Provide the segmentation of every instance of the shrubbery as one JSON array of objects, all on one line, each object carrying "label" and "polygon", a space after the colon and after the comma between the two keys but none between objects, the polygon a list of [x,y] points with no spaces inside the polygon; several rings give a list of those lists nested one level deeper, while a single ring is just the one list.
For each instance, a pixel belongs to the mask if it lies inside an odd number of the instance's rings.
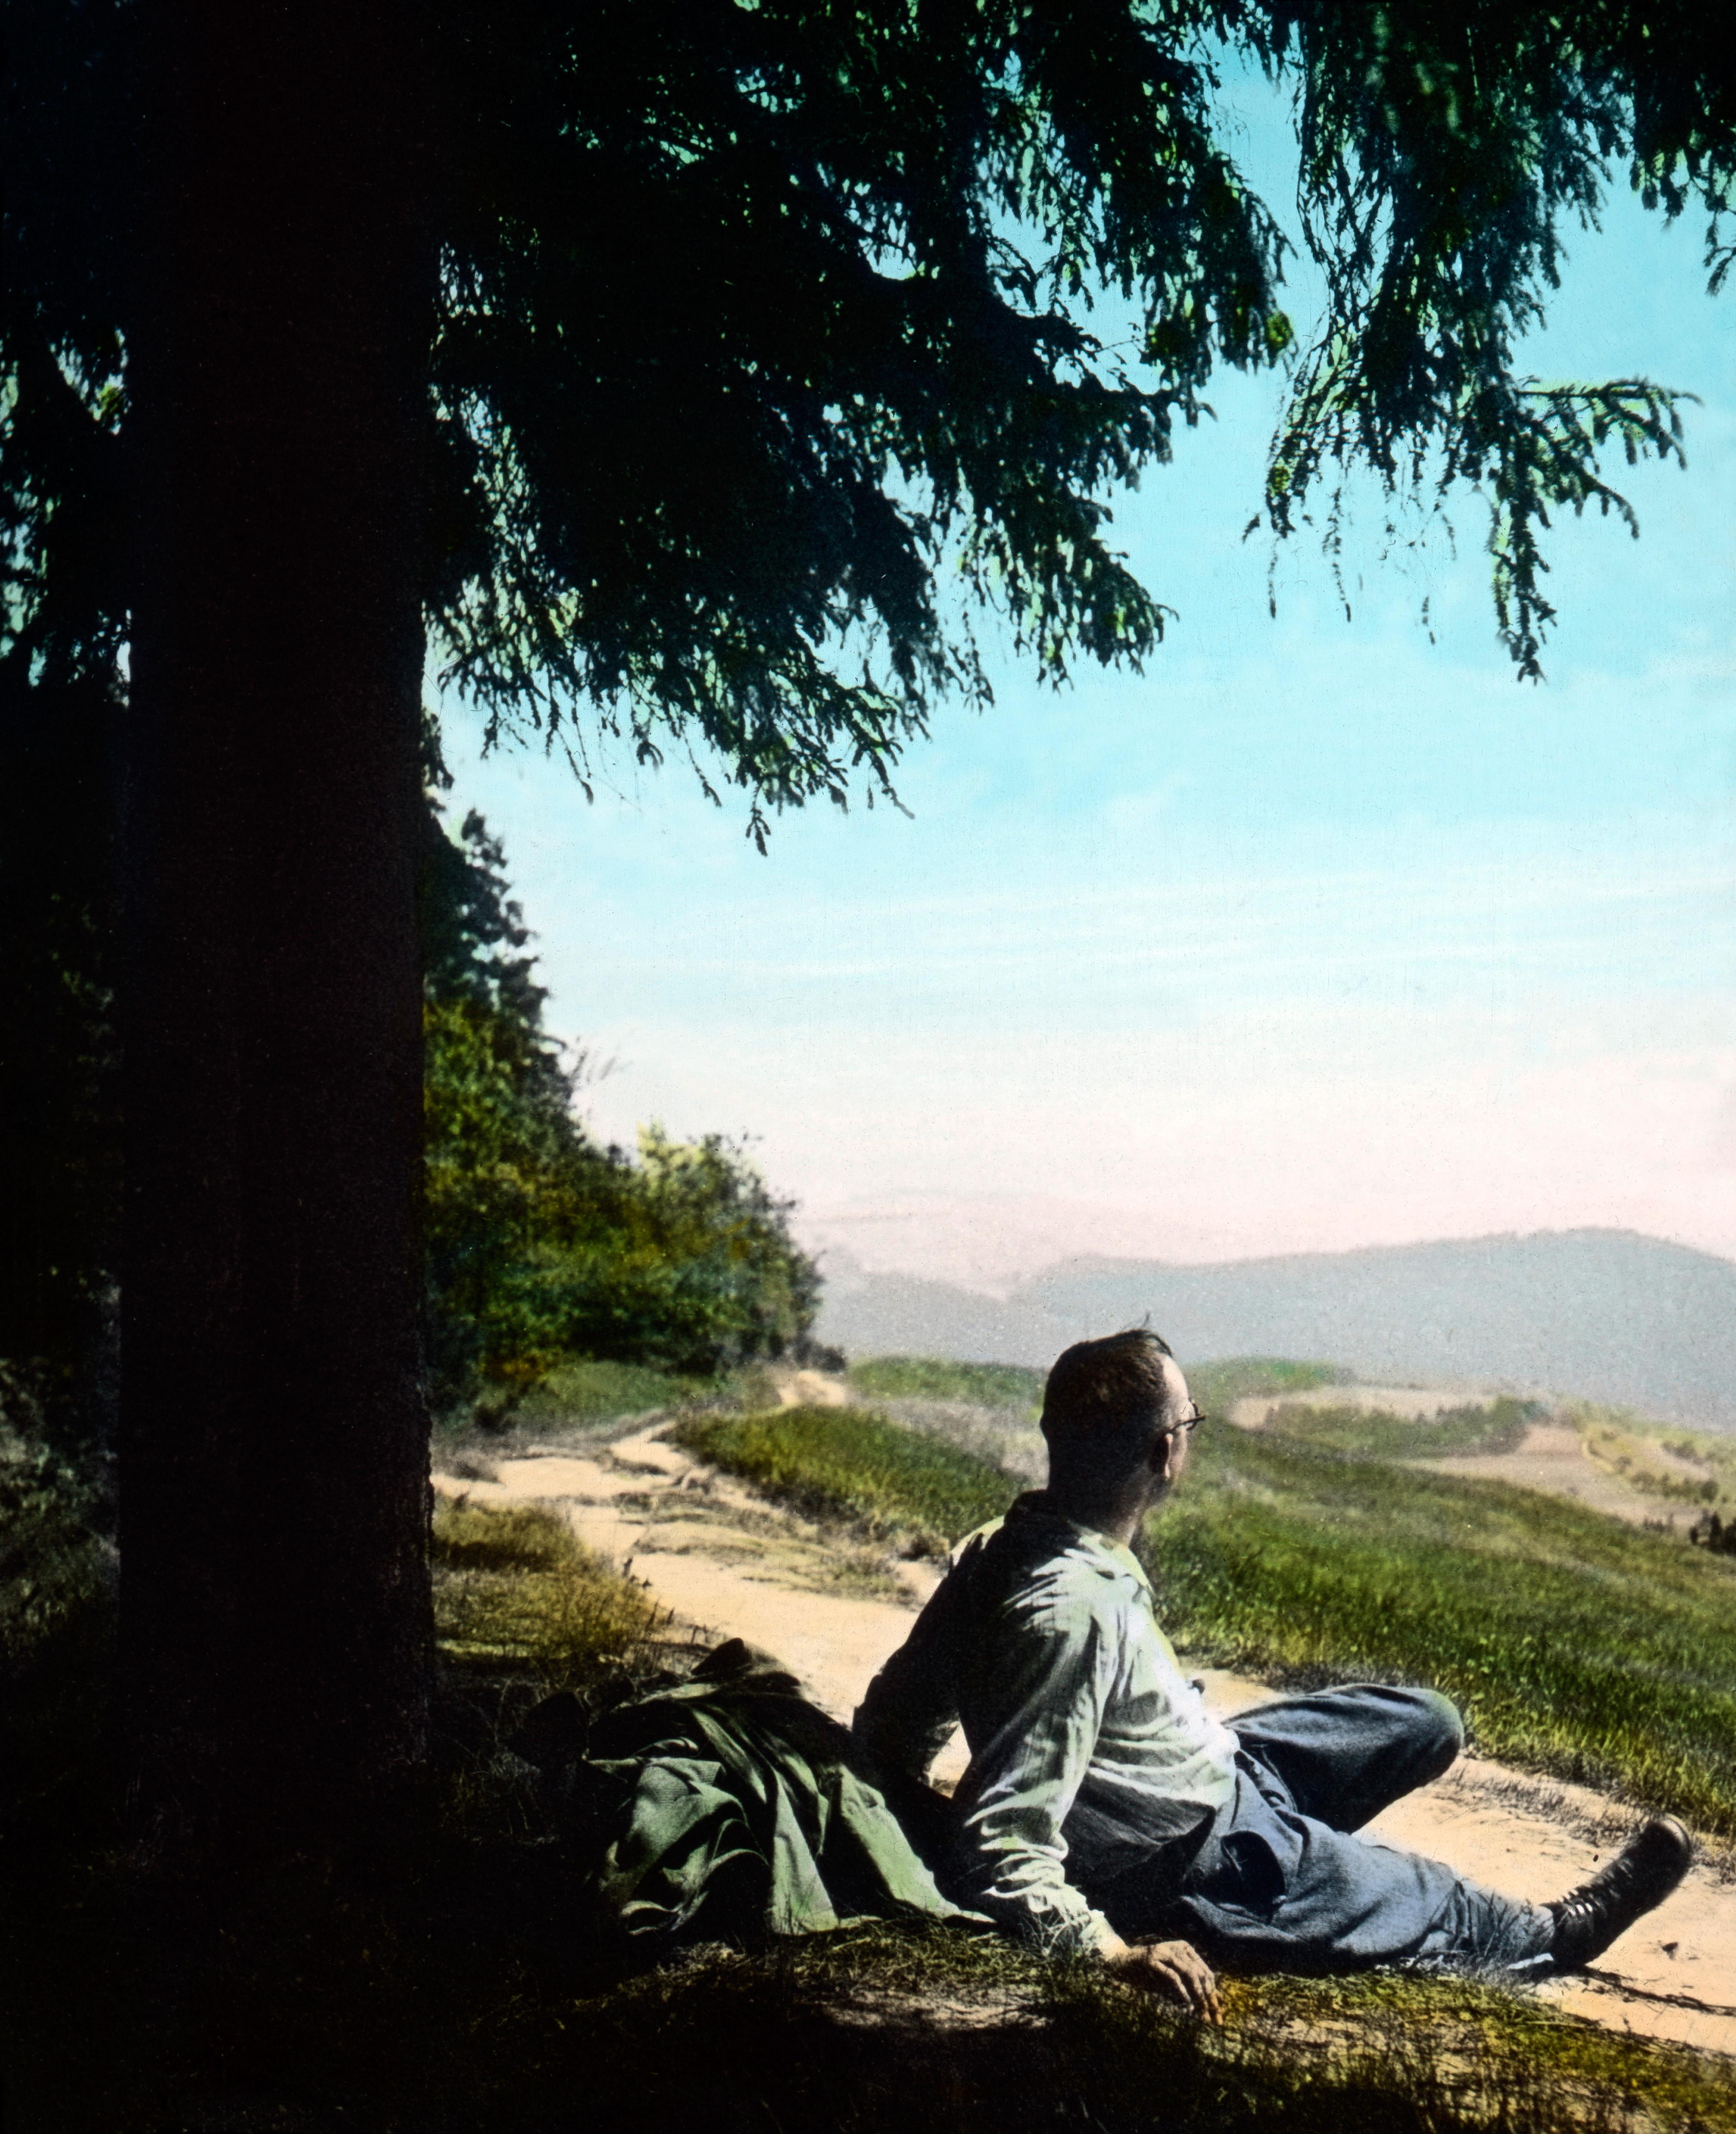
[{"label": "shrubbery", "polygon": [[1502,1397],[1490,1402],[1446,1408],[1429,1417],[1410,1418],[1384,1410],[1296,1403],[1280,1404],[1267,1412],[1265,1427],[1275,1433],[1319,1451],[1337,1451],[1351,1457],[1394,1460],[1430,1459],[1473,1454],[1499,1454],[1517,1449],[1531,1426],[1550,1412],[1542,1403]]},{"label": "shrubbery", "polygon": [[425,876],[427,1179],[425,1340],[436,1410],[499,1425],[564,1359],[578,1354],[703,1377],[745,1361],[801,1352],[819,1299],[818,1273],[788,1233],[788,1205],[773,1197],[740,1147],[718,1135],[682,1145],[653,1127],[643,1132],[635,1156],[591,1141],[571,1109],[583,1061],[569,1067],[542,1028],[542,1003],[518,907],[509,900],[501,848],[473,813],[455,842],[431,816]]},{"label": "shrubbery", "polygon": [[98,1779],[93,1757],[104,1717],[113,1634],[113,1549],[100,1532],[102,1504],[88,1464],[75,1465],[46,1441],[40,1403],[17,1369],[0,1361],[0,1710],[5,1734],[0,1743],[0,1777],[7,1821]]}]

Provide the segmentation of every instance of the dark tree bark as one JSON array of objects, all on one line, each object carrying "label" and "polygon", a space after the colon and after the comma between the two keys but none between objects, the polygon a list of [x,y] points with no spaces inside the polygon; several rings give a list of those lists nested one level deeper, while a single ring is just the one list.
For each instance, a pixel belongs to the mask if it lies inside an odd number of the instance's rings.
[{"label": "dark tree bark", "polygon": [[122,1649],[139,1807],[146,1829],[300,1842],[387,1791],[421,1750],[431,1636],[426,1563],[427,1446],[413,1317],[422,1091],[414,891],[421,669],[419,457],[432,286],[419,209],[417,11],[407,0],[163,0],[148,12],[145,281],[132,376],[140,440],[140,588],[133,636],[125,1020],[128,1158],[121,1437]]}]

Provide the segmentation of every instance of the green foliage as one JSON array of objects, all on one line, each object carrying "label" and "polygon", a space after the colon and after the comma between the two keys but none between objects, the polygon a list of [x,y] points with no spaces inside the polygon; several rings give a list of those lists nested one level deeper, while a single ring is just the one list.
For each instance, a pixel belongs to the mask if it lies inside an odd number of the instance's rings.
[{"label": "green foliage", "polygon": [[665,1617],[642,1586],[615,1572],[582,1546],[559,1515],[537,1506],[499,1509],[444,1498],[436,1504],[432,1529],[435,1620],[441,1652],[460,1666],[533,1677],[545,1693],[585,1689],[643,1645]]},{"label": "green foliage", "polygon": [[904,1428],[875,1412],[849,1408],[798,1407],[745,1417],[698,1416],[682,1420],[671,1433],[674,1441],[700,1458],[742,1476],[764,1492],[817,1518],[842,1520],[916,1554],[942,1554],[959,1538],[1005,1510],[1021,1486],[1016,1479],[938,1437]]},{"label": "green foliage", "polygon": [[957,1363],[942,1359],[880,1355],[850,1364],[847,1379],[856,1392],[881,1399],[907,1398],[965,1402],[986,1407],[1034,1408],[1040,1405],[1046,1374],[1017,1365]]},{"label": "green foliage", "polygon": [[49,1428],[63,1445],[88,1446],[103,1431],[114,1363],[113,1277],[120,1208],[119,1037],[115,997],[120,859],[112,759],[118,707],[108,692],[89,683],[29,686],[16,664],[0,660],[0,1356],[30,1373]]},{"label": "green foliage", "polygon": [[[946,576],[1001,613],[1020,646],[1056,676],[1074,652],[1138,662],[1160,638],[1164,612],[1110,544],[1102,491],[1168,455],[1176,422],[1195,423],[1213,364],[1270,361],[1276,234],[1211,124],[1212,72],[1199,40],[1216,11],[1182,6],[1155,35],[1129,6],[916,12],[776,0],[653,17],[625,0],[586,11],[531,3],[509,18],[474,0],[441,11],[441,61],[461,69],[446,287],[432,366],[453,563],[430,606],[451,676],[499,719],[581,732],[557,698],[590,698],[644,760],[700,736],[720,750],[726,772],[774,806],[844,790],[859,770],[875,788],[940,690],[988,695],[970,635],[937,591]],[[1083,323],[1092,296],[1110,289],[1133,302],[1146,328],[1148,367]]]},{"label": "green foliage", "polygon": [[772,1197],[740,1149],[720,1136],[678,1145],[653,1126],[642,1135],[637,1161],[590,1141],[571,1109],[576,1070],[567,1068],[542,1028],[542,1002],[518,908],[507,899],[502,849],[473,813],[455,844],[431,818],[422,881],[428,974],[425,1006],[425,1343],[436,1408],[499,1425],[566,1359],[589,1355],[695,1378],[758,1357],[779,1355],[803,1341],[817,1306],[818,1275],[788,1234],[788,1205]]},{"label": "green foliage", "polygon": [[10,1827],[79,1792],[94,1777],[106,1704],[113,1626],[113,1549],[100,1533],[101,1508],[91,1480],[44,1439],[41,1410],[15,1369],[0,1360],[0,1813]]},{"label": "green foliage", "polygon": [[1471,1404],[1442,1410],[1432,1417],[1411,1419],[1384,1411],[1353,1407],[1332,1407],[1300,1403],[1280,1404],[1267,1412],[1266,1428],[1299,1444],[1358,1457],[1386,1460],[1432,1459],[1464,1454],[1497,1454],[1517,1449],[1531,1426],[1549,1412],[1541,1403],[1503,1397],[1485,1404]]},{"label": "green foliage", "polygon": [[1192,1651],[1234,1666],[1300,1682],[1374,1677],[1428,1683],[1459,1701],[1483,1752],[1685,1814],[1712,1831],[1736,1831],[1736,1566],[1555,1498],[1500,1484],[1438,1475],[1314,1449],[1280,1436],[1208,1427],[1197,1434],[1186,1481],[1147,1533],[1166,1625]]},{"label": "green foliage", "polygon": [[[879,785],[943,690],[987,696],[967,618],[944,585],[996,610],[1041,673],[1059,678],[1077,655],[1140,663],[1160,639],[1165,610],[1112,546],[1107,498],[1168,457],[1218,365],[1295,366],[1266,482],[1266,518],[1278,536],[1308,522],[1325,485],[1327,544],[1337,555],[1346,474],[1369,469],[1393,508],[1474,490],[1488,503],[1497,616],[1521,672],[1534,673],[1551,611],[1541,591],[1543,529],[1562,507],[1628,514],[1600,471],[1609,456],[1677,453],[1676,396],[1645,379],[1546,384],[1515,371],[1515,350],[1555,286],[1565,243],[1623,176],[1665,215],[1705,210],[1714,284],[1727,270],[1736,106],[1714,12],[1673,4],[1492,9],[1486,0],[1353,0],[1334,7],[1112,0],[927,11],[785,0],[658,12],[612,0],[577,12],[556,0],[445,0],[430,12],[423,59],[441,133],[440,179],[426,204],[439,270],[406,340],[423,349],[429,483],[424,602],[448,679],[482,702],[494,731],[534,726],[585,765],[591,720],[645,761],[708,743],[754,810]],[[18,0],[8,17],[5,297],[0,313],[0,658],[27,686],[118,683],[137,561],[125,351],[134,339],[139,9],[128,0]],[[1219,75],[1252,63],[1295,92],[1303,241],[1323,269],[1325,316],[1298,329],[1276,297],[1285,242],[1243,176]]]},{"label": "green foliage", "polygon": [[1188,1365],[1185,1374],[1194,1401],[1203,1412],[1215,1416],[1225,1416],[1238,1400],[1270,1395],[1275,1398],[1348,1382],[1351,1374],[1337,1366],[1322,1363],[1257,1357],[1233,1359]]},{"label": "green foliage", "polygon": [[1266,505],[1275,532],[1290,532],[1324,478],[1329,489],[1325,546],[1336,558],[1344,512],[1343,469],[1367,467],[1391,500],[1444,499],[1458,486],[1474,487],[1488,505],[1497,622],[1521,674],[1537,675],[1542,637],[1555,612],[1542,592],[1542,535],[1555,512],[1593,507],[1636,527],[1631,509],[1598,471],[1612,447],[1627,459],[1681,456],[1678,395],[1638,378],[1594,384],[1546,383],[1514,372],[1516,344],[1541,321],[1564,260],[1563,227],[1594,225],[1614,172],[1622,168],[1647,204],[1672,217],[1695,201],[1711,214],[1707,265],[1718,275],[1718,225],[1736,179],[1736,89],[1711,24],[1685,7],[1584,6],[1552,9],[1357,0],[1352,5],[1250,11],[1251,39],[1297,75],[1304,240],[1326,273],[1328,314],[1300,361],[1271,456]]},{"label": "green foliage", "polygon": [[549,1240],[566,1211],[569,1174],[585,1153],[581,1141],[551,1097],[547,1054],[521,1022],[473,1000],[429,998],[424,1009],[426,1146],[424,1227],[428,1356],[434,1398],[442,1409],[473,1390],[489,1388],[504,1409],[545,1372],[559,1352],[561,1329],[544,1279]]}]

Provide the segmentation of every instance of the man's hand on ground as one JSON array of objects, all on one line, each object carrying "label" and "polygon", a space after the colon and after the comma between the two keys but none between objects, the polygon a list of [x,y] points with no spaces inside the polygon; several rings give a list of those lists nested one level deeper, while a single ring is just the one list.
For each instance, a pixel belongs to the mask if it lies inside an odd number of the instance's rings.
[{"label": "man's hand on ground", "polygon": [[1216,2023],[1221,2017],[1214,1973],[1194,1948],[1185,1941],[1172,1940],[1131,1944],[1121,1943],[1104,1952],[1106,1960],[1126,1982],[1163,1999],[1185,2006],[1203,2019]]}]

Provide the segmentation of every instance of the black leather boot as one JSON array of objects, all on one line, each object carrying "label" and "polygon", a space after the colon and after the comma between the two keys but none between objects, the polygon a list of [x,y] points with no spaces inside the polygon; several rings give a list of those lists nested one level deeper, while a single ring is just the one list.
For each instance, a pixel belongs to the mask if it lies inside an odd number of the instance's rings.
[{"label": "black leather boot", "polygon": [[1639,1918],[1661,1903],[1682,1881],[1691,1862],[1694,1850],[1689,1833],[1676,1818],[1666,1817],[1647,1823],[1595,1876],[1547,1908],[1555,1920],[1555,1933],[1549,1953],[1555,1972],[1578,1970],[1602,1953]]}]

